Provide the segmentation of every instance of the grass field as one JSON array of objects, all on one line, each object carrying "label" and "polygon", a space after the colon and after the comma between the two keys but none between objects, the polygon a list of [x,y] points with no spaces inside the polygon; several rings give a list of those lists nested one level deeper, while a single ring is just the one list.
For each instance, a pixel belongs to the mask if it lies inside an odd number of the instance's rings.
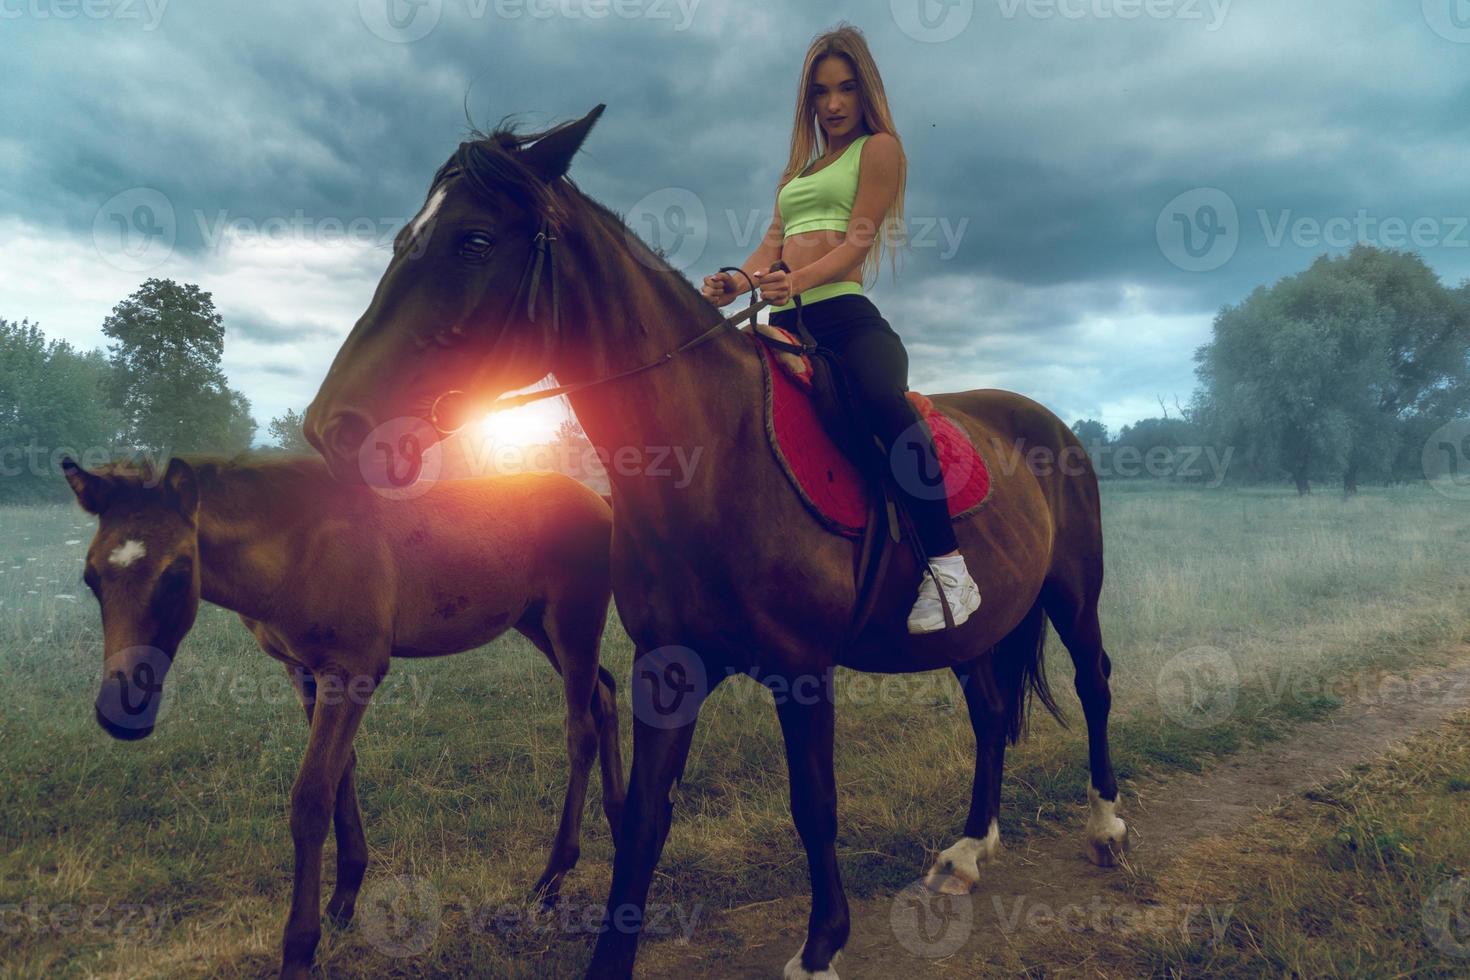
[{"label": "grass field", "polygon": [[[156,734],[140,743],[115,743],[96,727],[92,712],[101,658],[97,606],[78,576],[94,522],[77,508],[0,509],[0,964],[7,976],[262,976],[274,969],[292,873],[286,799],[305,740],[305,723],[281,668],[262,654],[233,614],[207,605],[176,660]],[[1115,665],[1114,755],[1126,798],[1129,777],[1201,766],[1334,710],[1351,684],[1423,662],[1470,634],[1466,507],[1421,485],[1299,498],[1290,489],[1235,490],[1105,484],[1106,572],[1103,633]],[[567,882],[560,914],[532,921],[517,911],[551,840],[566,772],[559,687],[540,653],[514,633],[481,650],[433,661],[396,662],[357,738],[360,795],[373,858],[357,924],[346,933],[327,929],[316,959],[330,976],[453,975],[560,977],[578,974],[591,948],[584,916],[600,912],[612,849],[593,785],[580,866]],[[850,895],[896,892],[920,875],[931,855],[959,835],[968,803],[974,750],[959,691],[946,672],[884,681],[843,673],[838,688],[839,855]],[[703,713],[651,901],[667,911],[660,943],[720,930],[718,911],[807,890],[805,860],[789,818],[782,752],[770,700],[755,682],[739,677],[721,687]],[[1002,838],[1048,833],[1085,805],[1085,747],[1079,723],[1066,730],[1039,714],[1029,739],[1009,754]],[[364,905],[406,881],[439,911],[407,940],[364,919]],[[1277,974],[1294,962],[1289,932],[1313,927],[1263,912],[1280,953],[1257,964],[1247,950],[1214,959],[1210,971]],[[1201,972],[1197,950],[1152,946],[1144,972]],[[1070,662],[1053,634],[1047,655],[1055,690],[1076,721]],[[627,678],[632,648],[612,616],[603,654],[615,676]],[[623,689],[624,750],[631,715]]]}]

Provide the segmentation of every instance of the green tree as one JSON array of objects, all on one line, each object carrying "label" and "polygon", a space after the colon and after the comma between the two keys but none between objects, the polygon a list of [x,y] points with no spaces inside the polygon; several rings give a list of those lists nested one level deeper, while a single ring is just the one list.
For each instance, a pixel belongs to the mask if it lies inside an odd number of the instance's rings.
[{"label": "green tree", "polygon": [[1073,432],[1086,447],[1106,444],[1108,440],[1108,431],[1106,425],[1095,419],[1087,419],[1075,421],[1071,427]]},{"label": "green tree", "polygon": [[79,352],[64,341],[47,341],[38,325],[29,321],[0,321],[0,500],[15,502],[64,498],[68,492],[59,470],[59,459],[64,453],[92,466],[120,452],[121,418],[108,401],[111,367],[101,351]]},{"label": "green tree", "polygon": [[256,426],[249,412],[249,402],[243,395],[230,390],[220,366],[225,332],[221,317],[214,307],[211,294],[192,284],[150,278],[132,295],[117,305],[102,326],[104,334],[115,341],[109,348],[114,367],[113,400],[123,414],[129,437],[138,445],[165,452],[237,452],[248,447]]},{"label": "green tree", "polygon": [[269,424],[268,429],[276,447],[284,451],[294,453],[310,453],[314,451],[304,436],[304,413],[298,413],[288,408],[284,416],[273,418]]},{"label": "green tree", "polygon": [[1405,419],[1439,401],[1437,393],[1463,389],[1470,346],[1470,323],[1464,302],[1443,286],[1417,255],[1359,246],[1336,260],[1323,255],[1305,271],[1269,287],[1259,287],[1239,305],[1224,307],[1215,319],[1212,339],[1195,354],[1201,389],[1197,394],[1195,418],[1208,424],[1215,442],[1241,447],[1245,462],[1262,474],[1285,471],[1302,494],[1309,493],[1311,480],[1339,476],[1346,494],[1355,492],[1361,476],[1390,474],[1406,431]]}]

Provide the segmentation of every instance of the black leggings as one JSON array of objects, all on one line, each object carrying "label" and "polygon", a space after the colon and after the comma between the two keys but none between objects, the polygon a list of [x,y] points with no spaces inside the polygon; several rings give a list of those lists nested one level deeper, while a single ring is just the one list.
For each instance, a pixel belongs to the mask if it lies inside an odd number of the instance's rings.
[{"label": "black leggings", "polygon": [[[905,498],[924,549],[931,558],[957,549],[945,492],[930,430],[907,397],[908,356],[901,340],[868,297],[858,294],[839,294],[802,307],[802,322],[818,344],[835,350],[847,366],[855,400],[865,407],[867,422],[885,450],[900,492]],[[771,324],[793,331],[797,314],[794,308],[771,313]]]}]

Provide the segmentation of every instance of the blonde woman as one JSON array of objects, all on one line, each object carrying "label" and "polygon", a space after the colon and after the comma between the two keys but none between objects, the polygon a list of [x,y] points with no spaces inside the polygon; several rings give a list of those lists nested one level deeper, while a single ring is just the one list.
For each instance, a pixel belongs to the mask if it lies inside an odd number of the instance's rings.
[{"label": "blonde woman", "polygon": [[[934,632],[945,626],[937,588],[943,586],[956,626],[966,621],[982,600],[956,543],[944,497],[912,492],[925,483],[921,474],[939,472],[930,431],[906,397],[908,358],[902,341],[864,293],[865,273],[878,270],[881,249],[902,222],[906,159],[895,130],[878,70],[861,31],[845,24],[816,38],[807,51],[801,75],[789,160],[778,186],[774,217],[762,243],[741,266],[772,306],[770,322],[789,329],[797,320],[793,295],[802,299],[802,321],[818,343],[836,350],[848,367],[855,397],[867,408],[868,422],[887,452],[933,573],[924,577],[907,622],[910,633]],[[722,272],[705,277],[702,292],[713,304],[724,307],[748,288],[743,278]],[[780,258],[792,271],[765,272]],[[890,451],[900,436],[906,441],[900,453]]]}]

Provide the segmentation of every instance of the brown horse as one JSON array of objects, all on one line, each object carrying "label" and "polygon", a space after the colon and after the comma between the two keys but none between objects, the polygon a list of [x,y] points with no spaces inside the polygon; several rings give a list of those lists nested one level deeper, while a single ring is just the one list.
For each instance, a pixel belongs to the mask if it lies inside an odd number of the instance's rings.
[{"label": "brown horse", "polygon": [[[865,630],[846,648],[839,641],[855,605],[854,541],[824,531],[791,489],[767,442],[757,341],[730,327],[690,283],[566,176],[602,105],[584,118],[537,135],[501,130],[463,144],[435,176],[425,207],[402,232],[371,304],[344,344],[306,415],[305,432],[341,480],[360,480],[363,439],[375,426],[417,418],[449,430],[499,394],[529,385],[550,372],[575,389],[570,401],[592,442],[609,453],[614,518],[613,589],[621,619],[634,643],[634,761],[606,915],[588,975],[623,978],[631,973],[651,879],[669,828],[674,783],[681,778],[701,701],[729,674],[748,671],[771,685],[786,746],[793,819],[807,853],[813,895],[806,942],[787,966],[787,977],[831,977],[830,961],[847,939],[850,917],[837,866],[831,677],[835,666],[891,673],[951,668],[962,681],[978,746],[971,804],[961,840],[936,858],[928,879],[935,889],[968,890],[998,846],[997,817],[1004,747],[1020,730],[1029,691],[1049,702],[1040,649],[1048,615],[1073,658],[1090,740],[1092,790],[1086,849],[1106,864],[1127,841],[1106,743],[1110,664],[1101,641],[1097,611],[1103,568],[1097,481],[1081,445],[1060,420],[1036,403],[1010,391],[980,390],[931,396],[988,455],[994,478],[991,501],[956,527],[960,547],[985,596],[982,611],[958,628],[915,636],[904,619],[920,578],[917,558],[897,551]],[[687,480],[670,480],[669,452],[704,461]]]},{"label": "brown horse", "polygon": [[336,483],[316,457],[223,458],[191,455],[173,458],[159,480],[152,469],[111,464],[89,473],[65,458],[62,468],[82,508],[100,517],[83,576],[101,605],[105,654],[104,678],[95,709],[99,725],[118,739],[139,739],[151,733],[160,710],[163,679],[203,599],[236,612],[264,651],[284,664],[306,712],[311,734],[292,793],[290,823],[296,857],[291,907],[284,931],[281,976],[307,976],[321,930],[320,888],[322,851],[330,820],[338,845],[337,877],[327,914],[342,925],[351,919],[369,856],[355,790],[353,738],[370,698],[394,658],[445,655],[476,648],[514,627],[540,649],[563,678],[570,773],[559,829],[535,894],[549,904],[579,856],[580,825],[593,755],[601,755],[604,814],[616,834],[624,793],[613,677],[599,666],[599,646],[609,600],[609,506],[595,491],[556,473],[440,482],[411,503]]}]

